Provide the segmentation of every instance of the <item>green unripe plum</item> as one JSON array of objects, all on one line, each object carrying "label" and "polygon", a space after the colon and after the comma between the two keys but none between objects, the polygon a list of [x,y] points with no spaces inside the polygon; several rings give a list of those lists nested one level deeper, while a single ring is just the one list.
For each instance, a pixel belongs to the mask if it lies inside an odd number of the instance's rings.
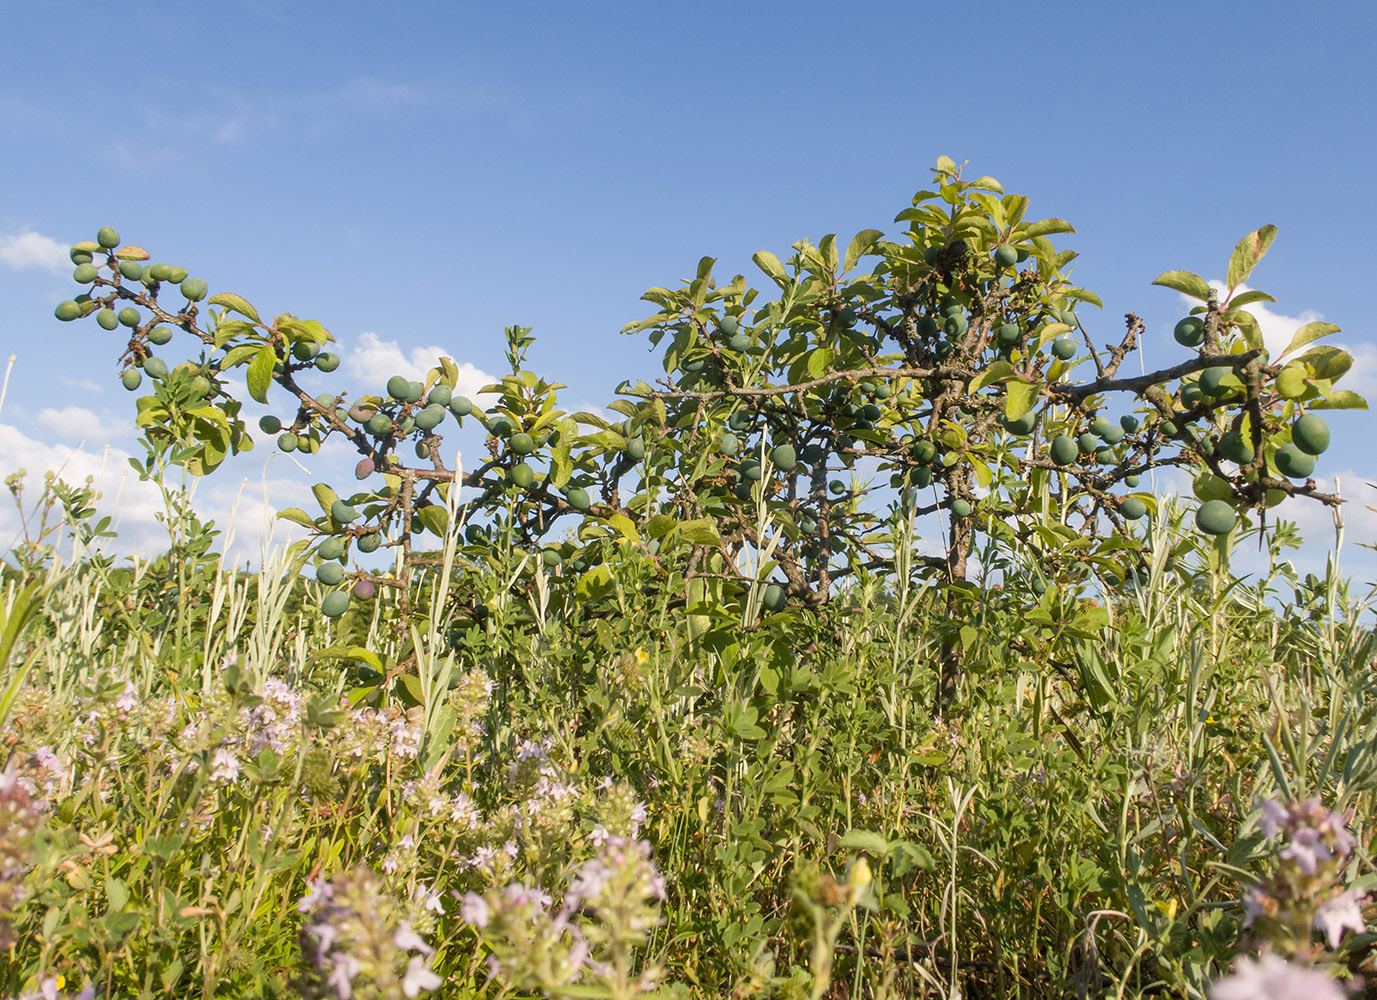
[{"label": "green unripe plum", "polygon": [[188,274],[187,269],[177,266],[168,266],[167,277],[167,281],[172,284],[179,284],[186,279]]},{"label": "green unripe plum", "polygon": [[527,489],[533,485],[535,478],[534,470],[528,465],[524,463],[519,463],[511,469],[510,478],[512,483],[517,487],[523,489]]},{"label": "green unripe plum", "polygon": [[133,367],[123,372],[121,376],[121,383],[127,390],[132,391],[138,389],[142,382],[142,373]]},{"label": "green unripe plum", "polygon": [[950,509],[953,516],[959,518],[964,518],[970,516],[973,508],[969,501],[959,497],[951,500]]},{"label": "green unripe plum", "polygon": [[793,470],[798,462],[795,448],[789,444],[781,444],[772,449],[770,453],[770,460],[776,468],[786,472]]},{"label": "green unripe plum", "polygon": [[1125,477],[1124,481],[1127,486],[1131,488],[1136,488],[1139,484],[1141,480],[1140,476],[1136,474],[1132,474]]},{"label": "green unripe plum", "polygon": [[1201,373],[1199,382],[1203,392],[1207,395],[1213,397],[1223,396],[1232,390],[1230,386],[1221,385],[1224,379],[1234,373],[1231,367],[1217,366],[1205,369]]},{"label": "green unripe plum", "polygon": [[397,426],[397,430],[400,435],[405,436],[411,433],[415,428],[415,422],[414,418],[410,416],[406,416],[401,419]]},{"label": "green unripe plum", "polygon": [[588,493],[585,489],[578,487],[565,490],[565,496],[570,506],[577,510],[583,511],[588,510],[591,506],[591,499]]},{"label": "green unripe plum", "polygon": [[548,569],[552,569],[558,567],[562,561],[562,554],[558,549],[550,548],[545,548],[541,554],[542,565]]},{"label": "green unripe plum", "polygon": [[751,344],[751,340],[749,336],[743,333],[739,333],[732,336],[728,342],[728,346],[731,351],[739,353],[743,353],[750,349]]},{"label": "green unripe plum", "polygon": [[1123,428],[1117,425],[1110,424],[1106,426],[1100,436],[1103,441],[1111,445],[1118,444],[1123,438],[1125,434]]},{"label": "green unripe plum", "polygon": [[461,418],[472,413],[473,409],[473,405],[470,400],[462,396],[453,397],[448,405],[451,412],[457,417]]},{"label": "green unripe plum", "polygon": [[147,273],[148,277],[158,282],[168,281],[170,277],[171,269],[167,264],[159,262],[149,266]]},{"label": "green unripe plum", "polygon": [[1145,503],[1139,498],[1135,497],[1127,497],[1121,503],[1119,507],[1120,514],[1127,520],[1137,520],[1141,518],[1146,514],[1147,510]]},{"label": "green unripe plum", "polygon": [[783,587],[775,584],[765,586],[762,596],[762,604],[769,612],[778,612],[785,606],[787,599],[787,594]]},{"label": "green unripe plum", "polygon": [[324,563],[316,569],[316,579],[321,583],[327,586],[335,586],[343,580],[343,569],[338,563],[333,561]]},{"label": "green unripe plum", "polygon": [[1189,316],[1179,321],[1174,327],[1173,336],[1179,344],[1189,347],[1199,347],[1204,341],[1204,322],[1199,316]]},{"label": "green unripe plum", "polygon": [[1204,391],[1197,382],[1183,384],[1181,388],[1180,395],[1183,405],[1187,407],[1193,407],[1201,402],[1204,396]]},{"label": "green unripe plum", "polygon": [[355,543],[360,552],[369,553],[376,551],[380,546],[382,542],[382,536],[380,531],[359,536]]},{"label": "green unripe plum", "polygon": [[1291,429],[1292,441],[1300,451],[1312,456],[1321,455],[1328,447],[1331,439],[1330,430],[1325,420],[1317,414],[1306,414],[1294,422]]},{"label": "green unripe plum", "polygon": [[719,446],[720,453],[726,456],[735,456],[739,450],[739,440],[734,434],[728,433],[723,433]]},{"label": "green unripe plum", "polygon": [[199,278],[187,278],[180,283],[179,288],[182,294],[191,302],[196,302],[205,298],[208,290],[206,282]]},{"label": "green unripe plum", "polygon": [[737,499],[748,502],[751,498],[751,493],[752,485],[750,481],[742,479],[735,484],[732,489],[732,493]]},{"label": "green unripe plum", "polygon": [[754,481],[760,480],[763,475],[763,470],[760,462],[756,459],[752,458],[748,458],[741,462],[738,470],[741,477],[747,479]]},{"label": "green unripe plum", "polygon": [[506,437],[512,434],[516,429],[514,424],[509,418],[502,414],[498,414],[491,417],[486,425],[488,430],[494,437]]},{"label": "green unripe plum", "polygon": [[1004,427],[1009,433],[1021,436],[1030,434],[1036,425],[1037,414],[1031,411],[1016,420],[1010,420],[1006,418],[1002,421]]},{"label": "green unripe plum", "polygon": [[749,411],[743,410],[737,410],[732,413],[728,419],[728,426],[733,430],[739,432],[747,430],[751,425],[753,421],[753,416]]},{"label": "green unripe plum", "polygon": [[395,400],[404,402],[410,386],[410,381],[404,375],[394,375],[388,379],[386,386],[386,390],[389,396]]},{"label": "green unripe plum", "polygon": [[994,258],[997,264],[1003,267],[1010,267],[1018,263],[1018,252],[1016,248],[1005,245],[997,248],[994,253]]},{"label": "green unripe plum", "polygon": [[1080,452],[1076,440],[1067,435],[1060,435],[1052,440],[1049,451],[1050,457],[1054,464],[1061,466],[1068,465],[1075,461]]},{"label": "green unripe plum", "polygon": [[103,308],[96,313],[96,319],[99,326],[108,331],[113,331],[119,324],[118,318],[116,313],[113,309]]},{"label": "green unripe plum", "polygon": [[931,484],[933,476],[932,470],[929,466],[924,465],[918,467],[913,470],[911,475],[914,485],[921,489],[925,489]]},{"label": "green unripe plum", "polygon": [[197,375],[191,381],[190,388],[195,397],[202,399],[210,394],[213,388],[209,380],[203,376]]},{"label": "green unripe plum", "polygon": [[849,308],[844,308],[836,313],[836,320],[839,326],[843,329],[851,329],[855,326],[858,317],[855,311]]},{"label": "green unripe plum", "polygon": [[828,485],[828,488],[831,493],[835,495],[840,495],[847,492],[847,487],[841,480],[831,480]]},{"label": "green unripe plum", "polygon": [[1162,422],[1160,426],[1161,432],[1164,436],[1173,437],[1179,433],[1179,426],[1173,421],[1167,420]]},{"label": "green unripe plum", "polygon": [[959,336],[965,333],[968,324],[968,320],[964,313],[958,313],[946,318],[943,325],[943,329],[948,336],[955,337]]},{"label": "green unripe plum", "polygon": [[321,611],[326,617],[335,618],[342,616],[348,609],[350,597],[347,591],[334,591],[324,596],[321,605]]},{"label": "green unripe plum", "polygon": [[633,438],[627,441],[625,452],[628,457],[634,461],[640,461],[644,458],[646,451],[645,441],[640,438]]},{"label": "green unripe plum", "polygon": [[1219,453],[1225,458],[1241,466],[1253,461],[1255,454],[1250,442],[1236,428],[1224,433],[1219,442]]},{"label": "green unripe plum", "polygon": [[1196,512],[1196,524],[1198,529],[1205,534],[1220,536],[1228,534],[1235,526],[1237,519],[1234,509],[1228,502],[1221,499],[1213,499],[1202,504]]},{"label": "green unripe plum", "polygon": [[425,406],[415,416],[415,425],[423,431],[430,431],[442,422],[447,412],[444,406],[432,403]]},{"label": "green unripe plum", "polygon": [[892,389],[888,384],[883,383],[876,386],[874,394],[876,399],[884,400],[892,397]]},{"label": "green unripe plum", "polygon": [[297,360],[303,362],[311,362],[316,358],[320,351],[320,346],[313,341],[303,340],[295,343],[292,348],[292,356]]},{"label": "green unripe plum", "polygon": [[330,506],[330,517],[337,524],[349,524],[358,517],[358,513],[352,505],[342,500],[337,499]]},{"label": "green unripe plum", "polygon": [[452,401],[452,389],[448,386],[444,384],[437,384],[430,391],[427,397],[427,403],[445,407],[449,406]]},{"label": "green unripe plum", "polygon": [[429,443],[425,440],[418,440],[415,444],[413,450],[417,458],[423,460],[430,457],[430,452]]},{"label": "green unripe plum", "polygon": [[911,453],[916,461],[923,464],[930,464],[936,457],[936,446],[930,440],[920,440],[912,446]]},{"label": "green unripe plum", "polygon": [[1294,443],[1283,446],[1278,450],[1275,456],[1275,465],[1281,473],[1289,478],[1296,479],[1303,479],[1308,477],[1313,473],[1315,466],[1315,461],[1314,457],[1300,450]]},{"label": "green unripe plum", "polygon": [[929,265],[935,265],[944,247],[934,245],[926,248],[923,253],[924,261]]},{"label": "green unripe plum", "polygon": [[132,328],[138,326],[141,319],[141,315],[137,309],[133,307],[125,307],[118,311],[117,317],[118,322],[124,326]]},{"label": "green unripe plum", "polygon": [[939,332],[939,325],[937,320],[930,316],[921,316],[917,323],[917,333],[922,338],[930,340],[936,337]]},{"label": "green unripe plum", "polygon": [[1131,433],[1137,431],[1140,425],[1139,419],[1133,415],[1125,415],[1120,418],[1120,425],[1126,433]]},{"label": "green unripe plum", "polygon": [[165,379],[168,375],[168,369],[166,363],[159,358],[155,357],[147,357],[143,363],[143,369],[149,376],[155,379]]},{"label": "green unripe plum", "polygon": [[1021,332],[1017,324],[1007,323],[999,326],[996,330],[996,337],[1000,343],[1006,346],[1011,346],[1018,342]]},{"label": "green unripe plum", "polygon": [[861,409],[861,415],[864,420],[873,422],[881,419],[883,412],[880,407],[872,403],[867,403]]},{"label": "green unripe plum", "polygon": [[119,261],[118,269],[122,277],[131,281],[139,281],[143,279],[144,275],[143,268],[138,262],[130,260]]},{"label": "green unripe plum", "polygon": [[1090,432],[1102,438],[1109,429],[1111,425],[1108,419],[1101,416],[1094,419],[1090,427]]},{"label": "green unripe plum", "polygon": [[329,537],[322,541],[318,549],[318,555],[325,560],[338,560],[344,558],[346,551],[346,540],[341,537]]},{"label": "green unripe plum", "polygon": [[157,346],[163,346],[171,341],[173,334],[171,328],[164,326],[159,326],[148,332],[148,336],[149,342]]},{"label": "green unripe plum", "polygon": [[315,365],[318,370],[324,373],[334,372],[340,366],[340,359],[338,355],[326,352],[322,352],[315,358]]},{"label": "green unripe plum", "polygon": [[280,450],[288,453],[296,451],[299,445],[299,439],[295,434],[288,432],[284,432],[277,438],[277,444]]},{"label": "green unripe plum", "polygon": [[391,432],[392,428],[392,419],[385,414],[381,413],[376,413],[365,422],[365,429],[374,436],[381,437]]},{"label": "green unripe plum", "polygon": [[1103,447],[1096,450],[1095,454],[1097,462],[1104,464],[1112,464],[1114,460],[1114,455],[1111,448]]},{"label": "green unripe plum", "polygon": [[1081,454],[1089,454],[1095,452],[1099,446],[1099,442],[1095,435],[1087,432],[1079,435],[1076,442],[1078,449]]},{"label": "green unripe plum", "polygon": [[55,309],[54,314],[57,319],[66,322],[72,321],[80,317],[81,313],[81,308],[79,304],[72,300],[66,300],[59,303]]},{"label": "green unripe plum", "polygon": [[1070,310],[1060,312],[1060,318],[1061,322],[1074,327],[1078,325],[1078,320],[1074,312]]},{"label": "green unripe plum", "polygon": [[1070,338],[1063,337],[1055,339],[1052,343],[1052,352],[1059,360],[1069,360],[1075,355],[1077,348],[1075,341]]},{"label": "green unripe plum", "polygon": [[352,596],[360,600],[371,600],[375,595],[376,591],[375,584],[369,580],[358,580],[355,584],[352,590]]},{"label": "green unripe plum", "polygon": [[510,446],[512,451],[518,455],[530,455],[534,450],[535,446],[534,439],[528,434],[524,432],[519,432],[512,435],[510,439]]},{"label": "green unripe plum", "polygon": [[722,335],[728,337],[733,337],[738,333],[739,323],[737,316],[725,315],[718,321],[718,328]]},{"label": "green unripe plum", "polygon": [[409,381],[407,385],[404,401],[408,403],[414,403],[419,401],[425,393],[425,388],[423,383],[418,381]]},{"label": "green unripe plum", "polygon": [[69,256],[71,261],[74,265],[78,265],[92,262],[93,258],[91,252],[73,248],[69,250]]},{"label": "green unripe plum", "polygon": [[96,240],[99,246],[105,249],[112,249],[116,247],[120,244],[120,237],[118,232],[112,227],[106,226],[99,229]]},{"label": "green unripe plum", "polygon": [[944,318],[957,314],[964,311],[964,307],[960,299],[953,295],[947,294],[939,301],[939,311]]}]

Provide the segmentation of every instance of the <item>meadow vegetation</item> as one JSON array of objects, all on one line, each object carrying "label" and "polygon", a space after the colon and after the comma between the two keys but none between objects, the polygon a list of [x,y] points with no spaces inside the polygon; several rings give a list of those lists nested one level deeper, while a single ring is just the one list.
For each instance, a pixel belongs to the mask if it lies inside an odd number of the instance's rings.
[{"label": "meadow vegetation", "polygon": [[[251,303],[125,245],[109,227],[72,251],[82,293],[56,315],[125,331],[123,385],[136,392],[146,457],[133,465],[162,491],[168,550],[132,562],[106,555],[111,513],[89,486],[7,479],[28,529],[4,566],[0,696],[0,995],[20,996],[945,997],[1341,996],[1339,981],[1376,973],[1365,919],[1377,761],[1377,646],[1368,598],[1335,570],[1300,578],[1288,560],[1296,530],[1266,512],[1287,496],[1336,505],[1309,477],[1330,436],[1318,409],[1366,405],[1335,385],[1352,362],[1339,348],[1304,347],[1338,328],[1311,323],[1273,360],[1245,307],[1265,293],[1238,290],[1276,234],[1264,226],[1230,255],[1226,294],[1179,270],[1157,280],[1201,302],[1174,330],[1184,361],[1137,377],[1118,373],[1147,331],[1130,315],[1122,339],[1099,345],[1073,308],[1099,299],[1067,281],[1062,220],[1022,221],[1028,201],[943,159],[903,220],[906,243],[865,230],[840,254],[834,238],[755,258],[779,292],[767,303],[739,277],[718,287],[708,257],[680,290],[650,289],[655,314],[627,328],[664,347],[665,381],[625,385],[607,415],[564,413],[554,383],[529,370],[530,331],[507,330],[509,374],[475,402],[455,394],[456,366],[443,358],[423,383],[394,375],[380,392],[309,394],[301,381],[339,367],[323,326],[285,313],[265,322]],[[356,493],[315,484],[320,513],[282,511],[310,536],[237,570],[177,484],[254,445],[224,373],[241,366],[252,398],[291,411],[258,421],[279,449],[309,457],[333,436],[358,452]],[[465,471],[443,445],[443,431],[464,420],[482,423],[485,453]],[[1142,479],[1168,468],[1190,475],[1190,500],[1161,497]],[[1268,569],[1244,579],[1230,571],[1236,546],[1260,546]],[[197,343],[200,356],[172,366],[155,355],[176,333]]]}]

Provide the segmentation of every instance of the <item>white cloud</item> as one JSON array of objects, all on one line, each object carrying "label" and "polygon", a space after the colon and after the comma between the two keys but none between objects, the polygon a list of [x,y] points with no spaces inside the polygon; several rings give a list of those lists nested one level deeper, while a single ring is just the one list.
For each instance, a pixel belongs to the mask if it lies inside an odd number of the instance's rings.
[{"label": "white cloud", "polygon": [[92,443],[115,440],[129,435],[133,427],[129,420],[116,417],[108,413],[99,415],[88,409],[75,406],[59,408],[43,408],[34,416],[33,423],[64,440]]},{"label": "white cloud", "polygon": [[[414,348],[405,353],[396,340],[382,340],[375,332],[361,333],[358,347],[344,352],[346,371],[353,377],[384,381],[396,373],[413,380],[424,381],[428,372],[439,364],[439,358],[451,356],[446,349],[435,345]],[[468,362],[458,363],[458,376],[455,389],[456,394],[471,397],[479,396],[479,389],[498,381],[496,377],[484,372]],[[381,393],[381,385],[372,390]]]},{"label": "white cloud", "polygon": [[79,389],[85,392],[103,392],[105,388],[88,378],[73,378],[65,374],[58,374],[58,380],[63,384],[73,388]]},{"label": "white cloud", "polygon": [[0,235],[0,262],[13,269],[41,268],[56,272],[71,267],[68,246],[36,232],[26,232],[16,235]]},{"label": "white cloud", "polygon": [[[157,517],[165,507],[155,484],[141,481],[129,466],[130,452],[111,446],[95,452],[31,438],[12,425],[0,422],[0,478],[23,468],[26,472],[23,498],[30,536],[40,528],[32,510],[42,493],[45,472],[52,471],[70,486],[82,485],[88,479],[101,496],[95,503],[99,516],[112,515],[116,538],[102,543],[103,551],[120,556],[136,554],[146,558],[166,550],[169,536]],[[253,485],[250,480],[221,482],[202,480],[192,482],[193,508],[203,520],[213,520],[221,533],[212,547],[237,564],[258,563],[266,547],[282,546],[306,532],[275,517],[277,510],[293,505],[315,510],[308,483],[294,478],[267,478],[266,467],[263,480]],[[26,527],[13,503],[5,496],[0,507],[0,556],[8,552],[25,537]]]}]

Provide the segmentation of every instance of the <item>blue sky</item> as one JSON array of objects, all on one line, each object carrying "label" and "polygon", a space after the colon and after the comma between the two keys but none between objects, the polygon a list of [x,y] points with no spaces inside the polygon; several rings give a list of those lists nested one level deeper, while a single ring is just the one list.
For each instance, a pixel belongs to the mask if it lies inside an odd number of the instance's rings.
[{"label": "blue sky", "polygon": [[[6,9],[7,56],[0,70],[1,173],[8,196],[0,202],[0,350],[18,355],[0,418],[0,468],[66,460],[67,472],[99,470],[104,447],[132,452],[133,397],[116,384],[114,334],[52,320],[53,304],[73,294],[69,263],[52,246],[90,238],[101,225],[269,311],[316,317],[342,341],[346,373],[423,357],[432,346],[483,372],[501,372],[504,324],[535,327],[534,365],[567,384],[570,404],[606,404],[617,381],[659,370],[644,341],[620,337],[619,327],[648,313],[640,292],[688,276],[700,255],[719,257],[718,273],[756,276],[749,255],[763,247],[784,255],[793,240],[891,224],[944,153],[1032,198],[1031,215],[1065,217],[1078,227],[1076,280],[1105,299],[1097,340],[1116,336],[1129,309],[1149,321],[1148,365],[1175,359],[1168,331],[1183,310],[1176,294],[1149,283],[1169,267],[1221,278],[1230,248],[1245,232],[1272,222],[1280,236],[1251,282],[1276,296],[1274,330],[1308,317],[1337,322],[1358,360],[1349,386],[1377,397],[1377,337],[1368,321],[1375,213],[1363,184],[1374,161],[1377,7],[1367,4],[868,4],[851,14],[838,4],[414,3],[391,9],[354,3],[69,4]],[[1336,413],[1335,443],[1319,470],[1343,478],[1351,541],[1374,540],[1371,441],[1377,417]],[[265,450],[198,493],[212,513],[227,510],[244,476],[252,496],[299,503],[302,474]],[[125,462],[106,459],[101,483],[113,501]],[[1328,535],[1322,512],[1294,511],[1311,535]],[[0,516],[0,545],[7,547],[19,524],[8,508]],[[1350,547],[1351,566],[1377,579],[1377,564]],[[137,535],[152,523],[136,510],[127,525]]]}]

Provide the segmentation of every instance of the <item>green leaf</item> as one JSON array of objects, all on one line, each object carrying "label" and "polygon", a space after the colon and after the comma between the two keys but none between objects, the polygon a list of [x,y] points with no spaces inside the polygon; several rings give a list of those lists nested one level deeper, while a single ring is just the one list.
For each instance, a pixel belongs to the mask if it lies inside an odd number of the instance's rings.
[{"label": "green leaf", "polygon": [[1062,219],[1052,218],[1018,226],[1013,235],[1014,240],[1022,240],[1064,233],[1075,233],[1074,227],[1068,222]]},{"label": "green leaf", "polygon": [[1158,276],[1151,284],[1164,286],[1175,290],[1201,301],[1208,301],[1210,291],[1208,283],[1200,276],[1184,270],[1170,270]]},{"label": "green leaf", "polygon": [[1276,302],[1275,298],[1267,293],[1256,289],[1252,289],[1235,296],[1230,297],[1229,304],[1231,308],[1239,308],[1245,305],[1260,301],[1271,302]]},{"label": "green leaf", "polygon": [[1069,298],[1084,302],[1095,306],[1095,307],[1103,309],[1103,304],[1101,298],[1094,292],[1084,289],[1072,287],[1065,290],[1065,294]]},{"label": "green leaf", "polygon": [[873,229],[865,229],[855,235],[848,246],[844,257],[843,272],[848,272],[855,267],[861,257],[867,253],[884,235],[881,231]]},{"label": "green leaf", "polygon": [[309,529],[315,527],[315,521],[305,512],[298,508],[287,508],[278,513],[278,518],[290,521]]},{"label": "green leaf", "polygon": [[755,253],[752,258],[756,265],[776,282],[782,288],[787,288],[790,282],[787,274],[782,264],[776,255],[766,250],[762,250]]},{"label": "green leaf", "polygon": [[889,842],[880,834],[870,831],[853,829],[844,834],[838,841],[838,845],[842,847],[864,851],[879,859],[887,858],[890,852]]},{"label": "green leaf", "polygon": [[208,299],[208,305],[225,307],[246,317],[256,323],[261,323],[260,317],[252,305],[239,295],[232,293],[220,293]]},{"label": "green leaf", "polygon": [[1276,379],[1276,389],[1284,398],[1295,399],[1303,396],[1307,388],[1309,372],[1304,364],[1294,362],[1284,367]]},{"label": "green leaf", "polygon": [[1231,290],[1246,280],[1252,271],[1265,254],[1275,238],[1278,229],[1272,225],[1266,225],[1244,237],[1237,245],[1231,255],[1226,278],[1227,287]]},{"label": "green leaf", "polygon": [[973,380],[970,386],[970,391],[973,392],[1007,378],[1014,374],[1017,369],[1009,362],[1001,359],[991,363]]},{"label": "green leaf", "polygon": [[1231,310],[1231,319],[1236,324],[1243,335],[1246,343],[1250,351],[1265,348],[1263,336],[1259,325],[1251,313],[1241,309],[1236,311]]},{"label": "green leaf", "polygon": [[272,345],[264,345],[257,353],[247,370],[246,379],[248,391],[253,399],[261,403],[267,403],[267,391],[272,381],[273,369],[278,360]]},{"label": "green leaf", "polygon": [[639,543],[641,539],[635,524],[625,515],[618,513],[609,516],[606,520],[609,526],[613,527],[619,534],[633,542]]},{"label": "green leaf", "polygon": [[424,527],[433,534],[441,538],[445,537],[449,521],[447,508],[437,504],[431,504],[416,511],[417,515]]},{"label": "green leaf", "polygon": [[610,567],[606,564],[601,564],[591,568],[581,576],[576,585],[576,597],[581,600],[591,600],[602,596],[610,592],[615,587]]},{"label": "green leaf", "polygon": [[316,483],[311,486],[312,492],[323,512],[328,516],[332,506],[339,498],[333,488],[323,483]]},{"label": "green leaf", "polygon": [[681,536],[692,545],[699,545],[720,546],[722,541],[712,520],[706,517],[683,522],[679,525]]},{"label": "green leaf", "polygon": [[1038,384],[1019,380],[1009,382],[1006,386],[1005,415],[1010,420],[1016,420],[1022,417],[1032,410],[1040,395],[1040,388]]},{"label": "green leaf", "polygon": [[365,663],[380,673],[385,672],[384,661],[375,653],[362,646],[334,646],[322,650],[315,654],[315,659],[338,658],[345,658],[357,660]]},{"label": "green leaf", "polygon": [[1335,324],[1320,322],[1311,322],[1300,327],[1280,356],[1283,357],[1306,344],[1338,332],[1342,329]]},{"label": "green leaf", "polygon": [[829,348],[823,347],[813,351],[807,356],[806,369],[809,379],[821,378],[832,366],[834,358],[834,352]]},{"label": "green leaf", "polygon": [[219,370],[224,370],[238,366],[250,358],[256,356],[261,349],[260,345],[254,344],[246,344],[233,348],[226,353],[219,363]]},{"label": "green leaf", "polygon": [[1360,394],[1347,390],[1336,390],[1325,397],[1307,404],[1309,409],[1368,409],[1368,403]]}]

